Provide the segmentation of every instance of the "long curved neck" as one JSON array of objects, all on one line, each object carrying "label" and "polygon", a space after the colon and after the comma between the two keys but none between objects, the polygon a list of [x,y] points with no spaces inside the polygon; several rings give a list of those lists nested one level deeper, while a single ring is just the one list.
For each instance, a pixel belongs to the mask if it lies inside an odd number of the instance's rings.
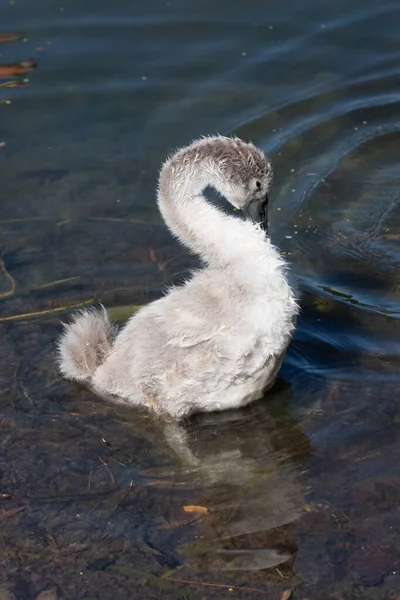
[{"label": "long curved neck", "polygon": [[158,205],[165,222],[176,237],[193,252],[200,256],[208,265],[220,267],[235,263],[245,257],[250,260],[255,253],[259,257],[265,250],[266,245],[264,234],[250,223],[227,215],[208,202],[202,192],[208,185],[220,192],[220,177],[216,163],[209,156],[194,153],[192,149],[180,151],[165,163],[160,174],[158,194]]}]

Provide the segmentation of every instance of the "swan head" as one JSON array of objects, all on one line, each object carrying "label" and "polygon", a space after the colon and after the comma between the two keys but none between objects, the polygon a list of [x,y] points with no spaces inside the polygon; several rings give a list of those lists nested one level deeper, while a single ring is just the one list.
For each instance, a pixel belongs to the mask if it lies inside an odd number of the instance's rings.
[{"label": "swan head", "polygon": [[261,150],[252,144],[236,138],[222,138],[223,150],[216,160],[221,174],[218,190],[236,208],[242,210],[246,218],[260,225],[263,230],[268,231],[268,194],[272,179],[272,168],[268,159]]},{"label": "swan head", "polygon": [[175,194],[185,191],[184,195],[196,195],[201,193],[204,188],[210,185],[216,189],[234,207],[243,211],[245,217],[260,225],[261,229],[268,230],[268,193],[272,179],[272,168],[270,162],[261,149],[238,138],[217,135],[203,138],[181,149],[166,161],[161,172],[159,187],[162,196],[170,186],[175,187]]},{"label": "swan head", "polygon": [[268,231],[268,194],[272,179],[272,168],[270,162],[261,149],[251,143],[247,143],[238,138],[232,138],[221,136],[217,136],[213,138],[205,138],[196,150],[207,152],[211,179],[215,188],[237,209],[242,210],[246,218],[260,225],[263,230]]}]

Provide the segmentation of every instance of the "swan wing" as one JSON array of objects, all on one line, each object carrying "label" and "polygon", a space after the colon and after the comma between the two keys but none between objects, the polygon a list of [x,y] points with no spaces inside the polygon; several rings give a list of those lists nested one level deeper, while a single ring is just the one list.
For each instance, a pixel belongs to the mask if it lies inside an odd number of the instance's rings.
[{"label": "swan wing", "polygon": [[183,348],[190,348],[209,341],[218,337],[227,328],[219,322],[213,324],[212,319],[208,318],[203,314],[196,314],[190,310],[181,310],[177,316],[175,323],[169,328],[170,338],[167,345]]}]

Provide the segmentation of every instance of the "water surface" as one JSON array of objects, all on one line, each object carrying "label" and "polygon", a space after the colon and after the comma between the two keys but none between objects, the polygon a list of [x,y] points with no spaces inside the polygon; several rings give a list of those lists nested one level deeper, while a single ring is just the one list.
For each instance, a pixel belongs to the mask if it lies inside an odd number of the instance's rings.
[{"label": "water surface", "polygon": [[[1,163],[0,250],[0,516],[1,522],[0,581],[20,600],[35,598],[43,590],[56,587],[59,598],[266,598],[279,599],[290,588],[295,599],[396,599],[400,594],[399,360],[400,110],[400,5],[395,2],[287,2],[178,0],[131,3],[121,0],[102,6],[93,1],[13,0],[0,6],[1,32],[19,35],[0,38],[0,159]],[[271,198],[271,235],[293,265],[302,293],[302,313],[277,386],[265,399],[243,411],[198,417],[174,431],[140,411],[111,407],[80,386],[60,380],[54,365],[54,342],[70,309],[100,300],[123,322],[138,306],[160,297],[166,284],[180,282],[198,262],[172,239],[157,212],[154,200],[158,166],[169,152],[197,136],[217,132],[253,140],[270,156],[276,173]]]}]

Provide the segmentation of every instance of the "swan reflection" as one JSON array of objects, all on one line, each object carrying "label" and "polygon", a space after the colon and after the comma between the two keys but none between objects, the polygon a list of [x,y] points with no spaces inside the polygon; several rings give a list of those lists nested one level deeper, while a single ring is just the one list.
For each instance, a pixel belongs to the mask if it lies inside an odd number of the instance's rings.
[{"label": "swan reflection", "polygon": [[200,415],[184,425],[173,423],[164,426],[165,438],[177,459],[174,467],[153,469],[145,472],[151,486],[185,492],[191,503],[194,514],[187,515],[196,523],[198,539],[180,546],[177,551],[186,564],[205,570],[236,570],[257,571],[292,562],[297,549],[296,541],[287,526],[297,520],[304,511],[306,487],[302,475],[302,465],[312,453],[310,441],[284,406],[291,397],[291,386],[280,381],[270,393],[268,401],[261,401],[238,411]]}]

